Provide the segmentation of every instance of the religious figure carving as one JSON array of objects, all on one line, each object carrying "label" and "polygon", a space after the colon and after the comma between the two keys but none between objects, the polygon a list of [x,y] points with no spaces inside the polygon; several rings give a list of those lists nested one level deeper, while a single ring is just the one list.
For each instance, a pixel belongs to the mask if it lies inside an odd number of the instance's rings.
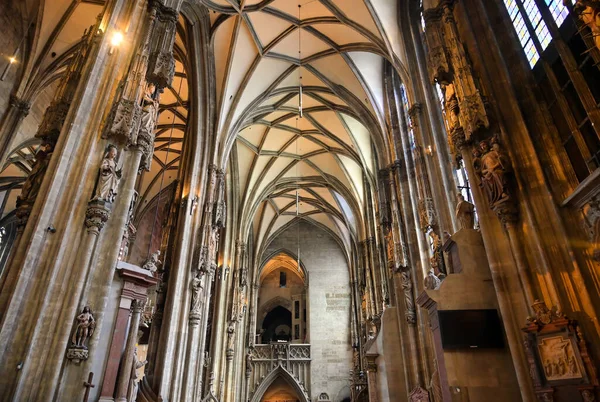
[{"label": "religious figure carving", "polygon": [[121,170],[117,170],[116,155],[117,157],[117,150],[115,146],[109,145],[107,152],[105,154],[100,166],[96,189],[92,200],[101,200],[113,203],[117,193],[117,189],[121,176]]},{"label": "religious figure carving", "polygon": [[21,193],[17,198],[16,203],[18,207],[25,204],[33,204],[38,194],[53,152],[53,146],[51,143],[45,142],[40,147],[35,156],[35,162],[26,180],[23,185]]},{"label": "religious figure carving", "polygon": [[193,313],[199,313],[201,305],[201,296],[202,288],[201,279],[199,275],[194,275],[191,285],[192,291],[191,307],[190,310]]},{"label": "religious figure carving", "polygon": [[441,280],[440,279],[435,273],[433,268],[431,268],[428,273],[426,277],[424,279],[424,286],[425,288],[430,290],[434,290],[438,289],[441,284]]},{"label": "religious figure carving", "polygon": [[92,336],[95,328],[96,323],[93,315],[91,310],[89,306],[85,306],[82,311],[77,317],[77,325],[74,333],[72,338],[72,342],[73,346],[82,348],[87,349],[86,341]]},{"label": "religious figure carving", "polygon": [[156,98],[156,87],[153,83],[148,83],[144,92],[141,103],[142,109],[141,124],[140,129],[150,133],[154,132],[155,125],[158,114],[159,108],[159,104]]},{"label": "religious figure carving", "polygon": [[160,250],[156,250],[155,252],[151,254],[149,258],[147,259],[142,268],[147,270],[150,271],[154,276],[159,268],[157,267],[163,263],[159,260],[160,253]]},{"label": "religious figure carving", "polygon": [[144,169],[149,170],[151,165],[153,155],[155,134],[154,135],[155,126],[158,116],[159,108],[159,104],[156,99],[157,93],[155,85],[149,82],[146,87],[141,103],[142,108],[139,131],[136,137],[132,139],[131,143],[137,145],[141,148],[143,155],[140,165],[140,169]]},{"label": "religious figure carving", "polygon": [[139,360],[138,355],[138,350],[135,346],[134,353],[134,358],[130,378],[130,391],[128,399],[128,402],[134,402],[137,400],[137,396],[139,387],[139,383],[141,379],[137,374],[137,370],[146,365],[148,362],[147,360],[143,361],[143,362]]},{"label": "religious figure carving", "polygon": [[439,235],[433,230],[428,233],[431,239],[431,243],[430,245],[432,253],[432,257],[430,259],[431,267],[436,275],[439,274],[445,274],[446,272],[444,264],[444,260],[442,250],[442,241]]},{"label": "religious figure carving", "polygon": [[403,290],[404,294],[405,306],[405,313],[406,319],[409,324],[416,324],[416,314],[415,310],[414,297],[412,291],[412,282],[411,275],[409,271],[401,271],[401,286]]},{"label": "religious figure carving", "polygon": [[492,139],[492,146],[486,141],[482,141],[479,145],[479,147],[474,153],[475,158],[473,162],[476,171],[480,178],[482,188],[486,196],[491,207],[497,204],[508,200],[509,198],[507,175],[511,168],[509,163],[506,158],[500,151],[499,145],[496,139]]},{"label": "religious figure carving", "polygon": [[458,201],[455,211],[459,227],[459,229],[474,229],[475,221],[475,206],[471,203],[465,200],[464,196],[460,193],[457,193]]}]

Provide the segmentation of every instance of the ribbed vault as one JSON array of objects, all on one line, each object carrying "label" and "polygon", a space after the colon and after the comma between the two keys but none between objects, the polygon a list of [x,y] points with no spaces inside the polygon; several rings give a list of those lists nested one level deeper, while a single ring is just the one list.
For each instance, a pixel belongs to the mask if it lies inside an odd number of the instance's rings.
[{"label": "ribbed vault", "polygon": [[[211,40],[214,45],[217,130],[220,140],[220,164],[228,163],[237,197],[241,237],[253,237],[257,258],[273,238],[300,218],[332,234],[350,256],[353,244],[365,236],[365,212],[370,192],[374,187],[377,162],[386,164],[388,148],[384,121],[383,64],[388,62],[404,77],[403,56],[397,19],[397,5],[381,0],[262,0],[201,0],[211,11]],[[299,208],[296,212],[296,191],[299,195]],[[302,103],[302,117],[298,110]]]}]

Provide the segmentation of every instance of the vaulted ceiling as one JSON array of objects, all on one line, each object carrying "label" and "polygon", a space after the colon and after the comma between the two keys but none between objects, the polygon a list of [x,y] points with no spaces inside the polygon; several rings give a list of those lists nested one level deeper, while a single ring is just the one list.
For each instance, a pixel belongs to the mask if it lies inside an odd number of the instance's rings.
[{"label": "vaulted ceiling", "polygon": [[[353,242],[364,238],[364,216],[367,187],[374,184],[376,160],[385,157],[386,147],[384,118],[383,67],[387,60],[400,72],[404,56],[398,24],[397,0],[199,0],[210,9],[216,75],[217,125],[222,141],[222,156],[231,158],[229,177],[237,187],[242,237],[251,234],[258,250],[263,250],[276,235],[300,218],[334,234],[349,256]],[[299,195],[299,207],[295,207],[297,190]]]}]

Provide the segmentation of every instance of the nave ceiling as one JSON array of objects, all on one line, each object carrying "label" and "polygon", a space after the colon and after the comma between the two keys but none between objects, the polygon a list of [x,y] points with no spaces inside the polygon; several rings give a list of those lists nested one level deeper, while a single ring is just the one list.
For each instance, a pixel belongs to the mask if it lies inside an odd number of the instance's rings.
[{"label": "nave ceiling", "polygon": [[[209,8],[214,59],[216,114],[215,127],[219,136],[221,165],[230,162],[228,174],[236,191],[241,234],[251,234],[257,250],[263,250],[273,237],[296,220],[296,189],[299,193],[299,217],[333,233],[350,257],[353,243],[365,238],[366,184],[374,185],[376,174],[376,160],[385,161],[387,146],[384,106],[383,65],[388,61],[402,77],[406,77],[400,29],[397,25],[398,2],[386,0],[248,0],[197,0],[188,3]],[[35,72],[27,83],[36,95],[60,75],[61,67],[79,41],[84,30],[93,24],[103,5],[102,0],[57,0],[50,2],[32,2],[31,10],[40,9],[39,29],[36,34],[28,60],[28,68]],[[144,175],[137,188],[141,195],[140,211],[162,189],[176,179],[189,105],[186,71],[191,61],[187,60],[185,30],[182,22],[176,44],[177,72],[175,80],[162,96],[155,155],[151,171]],[[32,132],[23,134],[12,143],[15,150],[10,166],[6,165],[2,176],[25,176],[36,148]],[[298,107],[300,85],[302,89],[303,117],[299,118]]]},{"label": "nave ceiling", "polygon": [[[383,73],[384,63],[389,62],[401,76],[405,76],[402,63],[404,53],[397,24],[397,2],[388,1],[338,0],[291,1],[285,0],[265,1],[201,0],[211,11],[211,40],[214,45],[218,134],[221,139],[221,159],[231,158],[229,175],[235,184],[241,235],[252,234],[258,259],[273,238],[301,218],[333,234],[349,257],[354,244],[365,237],[366,186],[375,186],[377,158],[384,163],[387,157]],[[296,212],[296,190],[299,195],[299,208]],[[300,96],[303,114],[299,116]]]}]

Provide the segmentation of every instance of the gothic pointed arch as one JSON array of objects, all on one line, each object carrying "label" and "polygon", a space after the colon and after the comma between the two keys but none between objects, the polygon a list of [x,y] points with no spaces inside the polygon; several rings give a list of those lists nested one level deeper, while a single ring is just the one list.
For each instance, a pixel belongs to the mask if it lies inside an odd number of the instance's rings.
[{"label": "gothic pointed arch", "polygon": [[305,389],[291,373],[282,366],[280,364],[268,374],[264,378],[260,385],[256,389],[250,401],[253,402],[260,402],[264,394],[277,378],[283,378],[292,388],[296,393],[300,399],[301,402],[310,402]]}]

